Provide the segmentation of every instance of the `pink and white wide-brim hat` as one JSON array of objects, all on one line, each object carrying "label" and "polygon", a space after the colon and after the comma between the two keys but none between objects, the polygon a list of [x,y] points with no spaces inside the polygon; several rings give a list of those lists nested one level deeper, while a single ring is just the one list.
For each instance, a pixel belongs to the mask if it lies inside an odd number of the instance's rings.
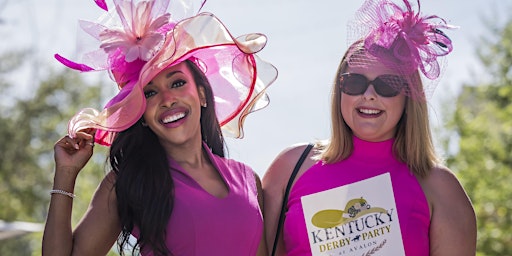
[{"label": "pink and white wide-brim hat", "polygon": [[[263,49],[266,43],[266,37],[262,34],[249,34],[235,38],[229,32],[222,22],[211,13],[200,13],[174,22],[168,12],[169,0],[149,0],[144,1],[114,0],[116,11],[123,25],[122,29],[114,29],[101,26],[81,25],[90,34],[94,34],[101,43],[99,53],[107,56],[98,57],[98,51],[89,54],[89,60],[106,59],[106,65],[102,62],[93,66],[74,62],[57,55],[57,59],[68,67],[82,71],[108,70],[120,89],[119,93],[111,99],[102,111],[91,108],[83,109],[70,120],[68,130],[71,137],[81,130],[91,128],[96,129],[95,141],[103,145],[110,145],[116,133],[125,130],[137,122],[143,115],[145,108],[145,97],[142,88],[165,68],[178,64],[185,60],[192,60],[205,74],[212,86],[217,117],[222,128],[224,135],[239,138],[243,137],[243,123],[246,116],[252,112],[265,107],[269,102],[265,90],[277,77],[277,71],[274,66],[260,59],[256,53]],[[189,1],[173,1],[174,7],[190,6]],[[102,1],[96,1],[100,7],[107,9]]]}]

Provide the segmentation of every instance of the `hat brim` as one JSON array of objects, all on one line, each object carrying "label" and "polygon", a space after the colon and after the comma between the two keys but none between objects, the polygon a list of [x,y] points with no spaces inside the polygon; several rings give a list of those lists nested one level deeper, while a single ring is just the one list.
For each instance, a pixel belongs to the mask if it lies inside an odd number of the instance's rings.
[{"label": "hat brim", "polygon": [[139,120],[145,111],[145,100],[143,89],[158,73],[169,67],[191,58],[197,60],[205,73],[213,89],[217,117],[225,135],[237,138],[243,137],[243,122],[248,114],[264,107],[268,104],[268,97],[265,92],[266,88],[277,78],[277,69],[272,65],[262,60],[256,55],[266,44],[266,37],[261,34],[250,34],[235,38],[231,35],[223,23],[210,13],[203,13],[180,21],[172,30],[167,33],[161,50],[142,67],[138,81],[127,85],[113,98],[101,112],[88,110],[75,116],[69,123],[70,135],[86,128],[96,128],[96,142],[103,145],[110,145],[116,132],[125,130]]}]

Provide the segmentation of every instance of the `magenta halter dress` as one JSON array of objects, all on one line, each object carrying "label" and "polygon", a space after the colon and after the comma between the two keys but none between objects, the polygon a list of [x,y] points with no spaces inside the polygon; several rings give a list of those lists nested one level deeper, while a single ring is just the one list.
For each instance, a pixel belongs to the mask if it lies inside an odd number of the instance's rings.
[{"label": "magenta halter dress", "polygon": [[[284,239],[286,250],[288,256],[301,255],[312,255],[309,240],[311,235],[306,228],[305,220],[301,198],[305,196],[350,184],[388,173],[391,180],[392,192],[394,196],[399,224],[405,255],[420,256],[429,256],[429,239],[430,213],[426,197],[416,178],[409,170],[406,164],[399,162],[393,157],[392,150],[394,139],[375,143],[364,141],[354,137],[354,152],[348,159],[331,164],[323,164],[319,162],[306,171],[296,182],[290,193],[284,227]],[[343,251],[345,253],[354,249],[347,246]],[[356,243],[359,248],[365,247],[366,244]],[[326,234],[332,237],[334,233],[330,231]],[[327,255],[344,255],[340,250],[340,254],[324,254]],[[324,245],[323,249],[327,252],[329,248]],[[367,189],[378,190],[378,186]],[[343,245],[330,244],[330,247]],[[375,224],[375,220],[366,218],[371,221]]]},{"label": "magenta halter dress", "polygon": [[[167,246],[175,256],[193,256],[212,255],[227,256],[256,255],[263,231],[263,220],[257,197],[257,189],[253,169],[239,162],[230,159],[222,158],[214,154],[205,146],[208,155],[214,166],[219,172],[229,189],[228,195],[224,198],[218,198],[208,193],[174,161],[170,159],[171,174],[175,184],[175,198],[173,211],[167,227]],[[143,251],[141,255],[154,255],[149,251]],[[137,237],[136,229],[133,235]]]}]

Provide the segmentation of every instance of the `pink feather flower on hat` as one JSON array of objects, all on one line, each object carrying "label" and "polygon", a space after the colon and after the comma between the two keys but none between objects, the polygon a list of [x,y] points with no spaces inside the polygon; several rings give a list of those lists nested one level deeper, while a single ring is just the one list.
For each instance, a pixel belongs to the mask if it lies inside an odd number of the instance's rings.
[{"label": "pink feather flower on hat", "polygon": [[117,50],[121,51],[125,57],[125,62],[131,62],[138,59],[144,61],[148,61],[160,48],[163,43],[165,32],[171,30],[174,24],[170,23],[170,13],[162,14],[153,18],[152,14],[154,7],[156,1],[149,1],[142,1],[138,3],[133,3],[133,1],[121,1],[116,6],[116,11],[120,18],[122,24],[122,28],[107,28],[99,35],[102,43],[99,47],[109,54]]},{"label": "pink feather flower on hat", "polygon": [[375,46],[390,50],[393,57],[385,56],[378,56],[391,61],[402,63],[402,68],[405,73],[410,73],[419,68],[426,77],[430,79],[436,79],[440,74],[440,68],[437,58],[442,57],[451,52],[453,48],[451,41],[440,29],[451,29],[456,27],[447,24],[445,20],[435,15],[427,16],[421,16],[419,11],[420,5],[418,0],[418,13],[414,12],[410,3],[406,0],[403,1],[406,8],[404,9],[388,0],[378,0],[376,1],[368,0],[361,9],[359,14],[371,29],[371,31],[365,40],[365,48],[376,55],[380,55],[380,52],[372,52],[376,49]]}]

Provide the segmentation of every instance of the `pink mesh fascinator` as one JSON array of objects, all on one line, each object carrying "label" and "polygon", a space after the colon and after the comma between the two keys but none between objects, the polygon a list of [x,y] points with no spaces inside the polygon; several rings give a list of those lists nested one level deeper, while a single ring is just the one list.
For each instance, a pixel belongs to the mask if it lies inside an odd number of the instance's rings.
[{"label": "pink mesh fascinator", "polygon": [[[391,69],[406,77],[410,77],[419,70],[424,82],[424,88],[410,86],[406,92],[409,96],[423,98],[428,94],[433,91],[444,66],[444,57],[452,51],[452,42],[441,29],[451,29],[457,27],[448,24],[445,20],[435,15],[427,16],[420,16],[420,2],[417,0],[417,14],[413,9],[412,4],[407,0],[403,0],[404,8],[388,0],[366,0],[356,13],[354,21],[350,22],[348,26],[349,33],[348,38],[350,46],[348,62],[348,66],[369,66],[374,60],[384,64]],[[419,84],[414,82],[408,84]]]},{"label": "pink mesh fascinator", "polygon": [[[90,128],[96,129],[96,142],[105,145],[110,145],[116,133],[127,129],[141,118],[145,109],[145,99],[143,88],[160,72],[166,68],[188,59],[193,61],[205,74],[212,86],[217,117],[222,128],[224,135],[239,138],[243,137],[243,121],[248,114],[264,107],[269,103],[265,90],[277,77],[277,71],[274,66],[262,60],[256,54],[266,45],[266,37],[261,34],[250,34],[234,38],[225,27],[212,13],[198,13],[206,1],[180,0],[114,0],[115,12],[109,12],[105,1],[96,0],[97,5],[107,12],[97,23],[80,21],[81,28],[99,42],[99,46],[94,50],[83,55],[83,64],[56,55],[57,60],[70,68],[82,71],[107,70],[120,89],[119,93],[109,101],[101,112],[91,108],[83,109],[70,120],[68,130],[70,136],[74,136],[79,130]],[[194,12],[194,4],[200,8]]]}]

